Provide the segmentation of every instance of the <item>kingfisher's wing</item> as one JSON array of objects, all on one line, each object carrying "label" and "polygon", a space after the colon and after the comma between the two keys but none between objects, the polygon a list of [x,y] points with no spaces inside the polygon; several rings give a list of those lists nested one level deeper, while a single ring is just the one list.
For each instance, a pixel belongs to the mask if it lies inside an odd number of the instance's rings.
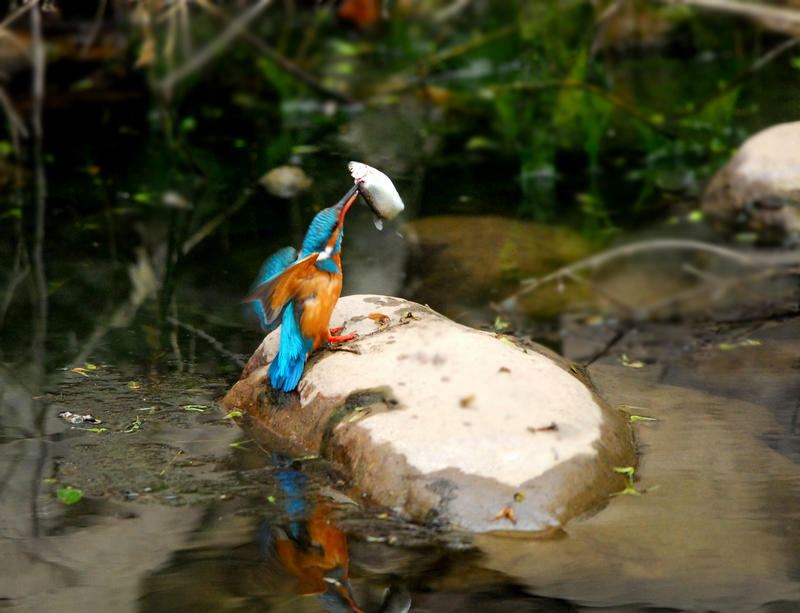
[{"label": "kingfisher's wing", "polygon": [[313,253],[298,261],[271,277],[265,282],[258,285],[244,298],[243,302],[257,302],[257,306],[261,309],[260,315],[263,327],[267,328],[277,322],[286,306],[296,295],[302,282],[314,274],[314,265],[320,253]]},{"label": "kingfisher's wing", "polygon": [[251,291],[257,286],[266,282],[290,266],[298,259],[299,253],[294,247],[286,247],[281,249],[266,259],[261,268],[251,289]]}]

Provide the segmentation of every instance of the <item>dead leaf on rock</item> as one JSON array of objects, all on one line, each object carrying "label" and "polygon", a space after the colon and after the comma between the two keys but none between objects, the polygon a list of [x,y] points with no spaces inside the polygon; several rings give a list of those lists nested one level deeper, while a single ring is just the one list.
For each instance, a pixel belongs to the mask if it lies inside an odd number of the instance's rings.
[{"label": "dead leaf on rock", "polygon": [[386,314],[376,312],[368,314],[368,318],[374,321],[379,324],[379,330],[385,329],[390,323],[390,319]]},{"label": "dead leaf on rock", "polygon": [[513,508],[509,506],[506,506],[492,518],[493,521],[500,519],[507,519],[512,522],[515,526],[517,522],[514,513]]},{"label": "dead leaf on rock", "polygon": [[558,426],[555,422],[551,422],[548,426],[540,427],[530,427],[526,428],[532,433],[554,431],[558,431]]}]

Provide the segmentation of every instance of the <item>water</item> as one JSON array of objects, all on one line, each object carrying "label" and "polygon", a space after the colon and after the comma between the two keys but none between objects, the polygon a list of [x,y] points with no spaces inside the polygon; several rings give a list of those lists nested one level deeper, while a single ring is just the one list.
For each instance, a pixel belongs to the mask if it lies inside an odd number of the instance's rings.
[{"label": "water", "polygon": [[[547,535],[467,535],[408,524],[361,496],[334,467],[283,448],[262,448],[217,405],[262,337],[239,303],[265,255],[286,244],[297,244],[314,210],[339,198],[350,185],[345,163],[352,158],[374,161],[393,176],[407,203],[406,220],[446,213],[467,216],[450,234],[375,229],[366,206],[349,212],[344,243],[345,293],[374,292],[415,298],[473,325],[489,327],[497,314],[488,305],[504,298],[546,253],[550,269],[597,247],[570,232],[522,224],[517,169],[502,158],[424,157],[436,134],[421,134],[427,109],[406,99],[403,113],[382,109],[358,117],[340,137],[314,139],[316,128],[230,122],[188,138],[192,160],[166,146],[156,122],[146,118],[147,103],[135,95],[120,102],[48,110],[44,164],[11,171],[16,183],[2,183],[0,367],[0,604],[14,611],[386,611],[464,611],[697,610],[781,612],[800,609],[800,436],[798,366],[800,355],[796,276],[784,275],[720,303],[701,301],[630,319],[578,287],[537,297],[509,324],[587,366],[589,376],[611,404],[656,420],[635,422],[640,459],[633,494],[614,497],[602,508]],[[691,284],[679,272],[699,261],[643,260],[599,282],[640,310]],[[310,191],[290,201],[269,197],[258,187],[260,147],[288,140],[319,147],[300,161],[315,181]],[[559,202],[574,203],[592,177],[558,177]],[[600,182],[609,200],[621,193],[633,201],[640,185],[605,177]],[[664,226],[659,219],[650,228],[653,235],[710,234],[694,226]],[[460,261],[466,276],[446,291],[440,279]],[[71,424],[58,415],[67,411],[102,421]],[[74,505],[63,502],[67,487],[82,493]],[[198,119],[214,124],[213,100]],[[254,126],[269,136],[249,142]],[[724,279],[738,271],[711,268]],[[487,227],[497,244],[484,244]]]}]

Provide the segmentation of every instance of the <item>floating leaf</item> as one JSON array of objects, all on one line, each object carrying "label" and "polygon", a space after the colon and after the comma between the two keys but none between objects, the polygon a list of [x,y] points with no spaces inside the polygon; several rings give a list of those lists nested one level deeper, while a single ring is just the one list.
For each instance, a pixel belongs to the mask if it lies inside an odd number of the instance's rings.
[{"label": "floating leaf", "polygon": [[760,346],[761,342],[756,340],[751,339],[747,339],[734,343],[722,343],[717,346],[721,350],[729,350],[734,349],[739,347],[752,346]]},{"label": "floating leaf", "polygon": [[136,420],[126,429],[123,431],[126,433],[130,433],[139,430],[142,422],[140,416],[137,416]]},{"label": "floating leaf", "polygon": [[58,489],[56,493],[58,498],[65,504],[72,504],[76,503],[81,500],[82,496],[82,491],[71,487],[65,487],[67,488]]},{"label": "floating leaf", "polygon": [[88,431],[88,432],[101,433],[106,432],[108,429],[104,427],[96,427],[94,428],[79,428],[77,429]]},{"label": "floating leaf", "polygon": [[70,372],[73,372],[77,374],[80,374],[87,377],[89,376],[86,369],[80,367],[77,367],[70,369]]},{"label": "floating leaf", "polygon": [[182,410],[189,411],[199,412],[203,412],[209,407],[206,405],[190,404],[181,406]]},{"label": "floating leaf", "polygon": [[642,421],[658,421],[657,418],[650,417],[646,416],[636,415],[629,415],[629,419],[631,422]]},{"label": "floating leaf", "polygon": [[626,354],[622,354],[620,360],[621,358],[621,363],[625,366],[632,368],[644,368],[644,363],[640,361],[632,361]]},{"label": "floating leaf", "polygon": [[242,417],[243,413],[239,410],[233,410],[229,412],[222,418],[225,419],[230,419],[235,418]]},{"label": "floating leaf", "polygon": [[643,494],[634,488],[629,486],[622,490],[618,492],[614,492],[610,494],[610,496],[631,495],[637,496],[641,496]]},{"label": "floating leaf", "polygon": [[526,498],[525,497],[524,493],[520,492],[516,492],[513,497],[516,502],[520,502],[524,500]]},{"label": "floating leaf", "polygon": [[270,503],[273,504],[276,502],[276,498],[274,496],[270,495],[271,496],[267,496],[266,500]]},{"label": "floating leaf", "polygon": [[246,450],[246,449],[245,445],[251,442],[253,442],[253,439],[249,439],[247,440],[231,443],[230,442],[229,447],[231,447],[242,450]]},{"label": "floating leaf", "polygon": [[130,389],[137,389],[141,388],[141,384],[135,381],[129,381],[126,386]]}]

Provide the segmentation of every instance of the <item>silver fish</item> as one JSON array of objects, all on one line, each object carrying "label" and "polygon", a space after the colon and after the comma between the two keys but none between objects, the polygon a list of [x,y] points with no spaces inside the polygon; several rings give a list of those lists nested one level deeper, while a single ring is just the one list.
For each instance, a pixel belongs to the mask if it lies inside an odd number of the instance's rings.
[{"label": "silver fish", "polygon": [[389,177],[375,168],[359,162],[351,161],[347,166],[360,193],[375,216],[374,222],[377,229],[382,230],[384,220],[388,221],[394,218],[405,208],[400,196]]}]

